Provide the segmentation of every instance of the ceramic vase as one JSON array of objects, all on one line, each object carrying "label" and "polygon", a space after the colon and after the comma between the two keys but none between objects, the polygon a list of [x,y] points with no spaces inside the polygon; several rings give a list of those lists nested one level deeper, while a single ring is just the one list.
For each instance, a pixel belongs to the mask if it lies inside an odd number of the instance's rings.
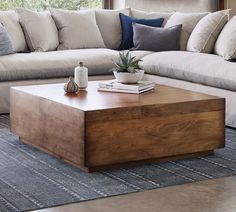
[{"label": "ceramic vase", "polygon": [[78,92],[79,89],[77,84],[75,82],[73,78],[74,77],[69,77],[69,79],[67,83],[66,83],[64,87],[64,91],[67,93],[74,93]]}]

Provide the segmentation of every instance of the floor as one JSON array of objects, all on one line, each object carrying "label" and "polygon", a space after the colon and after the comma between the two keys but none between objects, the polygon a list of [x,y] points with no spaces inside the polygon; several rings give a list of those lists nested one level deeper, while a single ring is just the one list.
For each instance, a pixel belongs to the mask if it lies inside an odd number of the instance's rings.
[{"label": "floor", "polygon": [[177,186],[169,187],[131,194],[102,199],[74,204],[41,210],[38,210],[38,212],[100,212],[141,212],[145,211],[152,212],[219,212],[236,212],[236,177],[227,177],[214,180],[205,181]]}]

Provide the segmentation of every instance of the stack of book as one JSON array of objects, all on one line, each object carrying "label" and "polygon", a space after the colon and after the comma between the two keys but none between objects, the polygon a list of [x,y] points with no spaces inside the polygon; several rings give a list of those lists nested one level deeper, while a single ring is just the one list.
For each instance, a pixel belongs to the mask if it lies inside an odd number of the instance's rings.
[{"label": "stack of book", "polygon": [[115,80],[108,80],[110,81],[105,81],[99,82],[98,87],[98,91],[116,92],[120,93],[124,93],[139,94],[153,90],[155,87],[155,82],[145,81],[140,81],[139,83],[135,84],[126,84],[120,83]]}]

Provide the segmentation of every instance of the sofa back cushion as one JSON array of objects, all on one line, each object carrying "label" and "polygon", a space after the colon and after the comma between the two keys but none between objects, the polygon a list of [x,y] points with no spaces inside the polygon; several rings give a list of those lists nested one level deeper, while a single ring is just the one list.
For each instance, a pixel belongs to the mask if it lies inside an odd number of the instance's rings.
[{"label": "sofa back cushion", "polygon": [[23,31],[19,22],[18,16],[16,12],[14,11],[0,11],[0,23],[4,26],[8,33],[11,40],[14,52],[23,52],[27,50],[27,46]]},{"label": "sofa back cushion", "polygon": [[236,16],[234,16],[225,26],[221,32],[216,42],[215,46],[214,51],[216,54],[221,56],[225,58],[223,59],[229,60],[236,59]]},{"label": "sofa back cushion", "polygon": [[96,21],[104,41],[106,47],[110,49],[118,49],[121,43],[122,37],[122,30],[120,21],[119,14],[120,13],[127,15],[129,15],[129,9],[113,10],[108,10],[100,9],[95,11],[96,17]]},{"label": "sofa back cushion", "polygon": [[20,22],[22,26],[25,33],[26,39],[28,46],[31,51],[48,51],[55,50],[59,44],[58,38],[58,34],[57,29],[53,20],[49,12],[36,12],[29,10],[21,8],[17,8],[16,10],[19,16]]},{"label": "sofa back cushion", "polygon": [[197,25],[193,31],[189,39],[187,46],[187,50],[189,51],[203,53],[212,53],[214,48],[215,42],[222,29],[227,22],[229,17],[229,10],[222,10],[224,11],[220,11],[212,13],[211,13],[204,17]]},{"label": "sofa back cushion", "polygon": [[134,38],[134,49],[137,50],[142,50],[159,52],[160,51],[175,51],[180,50],[180,37],[182,25],[179,25],[168,28],[161,28],[151,27],[134,23],[133,22]]},{"label": "sofa back cushion", "polygon": [[59,31],[59,41],[60,43],[58,48],[59,50],[72,49],[95,48],[104,48],[105,46],[102,36],[97,25],[95,15],[95,11],[91,10],[77,11],[73,11],[58,9],[50,9],[50,11]]},{"label": "sofa back cushion", "polygon": [[10,37],[7,31],[3,25],[1,23],[0,25],[0,56],[6,55],[14,53],[13,47],[11,41]]},{"label": "sofa back cushion", "polygon": [[161,27],[164,20],[163,18],[153,19],[138,19],[127,16],[121,13],[120,12],[120,17],[122,28],[122,40],[121,44],[119,48],[120,50],[124,50],[129,49],[134,47],[133,38],[133,28],[132,24],[135,23],[141,24],[153,27]]},{"label": "sofa back cushion", "polygon": [[187,43],[190,36],[193,30],[197,24],[202,18],[208,14],[209,13],[183,13],[177,12],[173,14],[167,22],[165,26],[167,28],[177,25],[181,24],[182,25],[181,40],[181,50],[184,51],[186,50]]},{"label": "sofa back cushion", "polygon": [[131,8],[130,11],[130,16],[134,18],[141,19],[151,19],[164,18],[164,21],[162,25],[164,26],[171,16],[172,14],[173,16],[174,12],[147,12]]}]

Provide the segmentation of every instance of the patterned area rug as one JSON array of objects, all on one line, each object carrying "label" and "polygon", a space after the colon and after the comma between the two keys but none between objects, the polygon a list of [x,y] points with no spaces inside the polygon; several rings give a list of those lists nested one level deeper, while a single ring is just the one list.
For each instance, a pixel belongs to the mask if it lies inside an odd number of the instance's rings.
[{"label": "patterned area rug", "polygon": [[227,143],[225,149],[217,150],[214,155],[210,156],[159,164],[151,164],[129,168],[116,169],[89,174],[83,172],[78,169],[37,150],[19,142],[18,138],[9,132],[9,116],[0,116],[0,211],[19,211],[36,209],[64,204],[77,202],[141,191],[169,186],[182,184],[236,175],[236,131],[227,127],[226,139]]}]

